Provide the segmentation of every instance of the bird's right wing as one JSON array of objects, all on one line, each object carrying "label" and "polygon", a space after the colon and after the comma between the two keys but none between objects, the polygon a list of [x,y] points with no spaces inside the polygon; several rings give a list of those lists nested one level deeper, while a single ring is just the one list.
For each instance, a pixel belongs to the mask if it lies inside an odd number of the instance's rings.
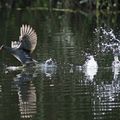
[{"label": "bird's right wing", "polygon": [[20,34],[19,39],[20,43],[21,43],[19,48],[21,48],[25,50],[30,51],[30,53],[32,53],[36,47],[37,41],[37,35],[33,28],[31,27],[29,26],[31,25],[22,25],[22,27],[20,29]]}]

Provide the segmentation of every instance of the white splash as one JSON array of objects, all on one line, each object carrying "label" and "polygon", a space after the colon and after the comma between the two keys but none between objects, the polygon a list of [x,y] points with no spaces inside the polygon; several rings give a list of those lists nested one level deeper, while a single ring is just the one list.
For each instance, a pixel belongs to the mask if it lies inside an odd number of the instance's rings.
[{"label": "white splash", "polygon": [[25,67],[23,66],[10,66],[6,67],[6,70],[10,71],[14,71],[21,70]]},{"label": "white splash", "polygon": [[99,48],[101,52],[107,52],[112,51],[113,53],[113,55],[116,49],[117,47],[117,49],[120,53],[120,46],[119,48],[120,44],[120,41],[114,33],[114,31],[110,28],[105,28],[101,27],[97,29],[95,29],[95,34],[97,35],[97,39],[99,34],[99,39],[98,48]]},{"label": "white splash", "polygon": [[118,56],[114,56],[114,61],[112,63],[112,72],[114,73],[114,77],[112,77],[116,80],[117,80],[120,70],[120,62],[118,58]]},{"label": "white splash", "polygon": [[39,65],[39,66],[41,70],[46,76],[47,77],[51,78],[52,74],[54,74],[56,70],[57,66],[56,64],[52,59],[52,58],[49,59],[44,62],[46,63],[40,64]]},{"label": "white splash", "polygon": [[85,75],[87,78],[87,79],[92,80],[93,80],[94,76],[96,75],[98,70],[98,66],[97,61],[96,62],[94,58],[91,54],[91,57],[90,55],[83,66]]}]

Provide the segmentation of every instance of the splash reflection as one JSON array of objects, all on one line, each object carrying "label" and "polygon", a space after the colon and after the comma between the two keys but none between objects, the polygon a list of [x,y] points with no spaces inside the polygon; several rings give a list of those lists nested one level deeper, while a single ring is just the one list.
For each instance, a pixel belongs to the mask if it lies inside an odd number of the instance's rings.
[{"label": "splash reflection", "polygon": [[[115,110],[120,108],[119,100],[120,88],[120,83],[119,79],[116,79],[112,78],[114,79],[110,81],[110,80],[101,81],[101,83],[96,85],[96,87],[94,88],[96,88],[93,95],[94,100],[93,101],[93,107],[94,115],[94,119],[104,119],[104,117],[108,115],[108,112],[110,116],[113,112]],[[110,71],[112,70],[110,69],[109,69]]]}]

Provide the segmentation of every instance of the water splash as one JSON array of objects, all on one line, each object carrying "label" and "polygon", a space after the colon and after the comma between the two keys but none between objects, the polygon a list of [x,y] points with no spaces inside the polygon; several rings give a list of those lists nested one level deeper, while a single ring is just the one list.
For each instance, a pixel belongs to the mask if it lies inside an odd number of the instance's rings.
[{"label": "water splash", "polygon": [[45,74],[45,76],[51,79],[52,75],[56,73],[57,65],[55,61],[51,58],[49,59],[48,59],[43,63],[37,65],[36,67],[38,71],[40,71]]},{"label": "water splash", "polygon": [[82,66],[76,66],[76,70],[80,70],[78,71],[83,72],[86,79],[86,81],[90,81],[93,82],[94,78],[96,75],[98,71],[98,65],[96,60],[95,60],[93,55],[91,55],[85,54],[87,55],[86,58],[87,58],[85,62]]},{"label": "water splash", "polygon": [[118,76],[120,72],[120,62],[118,58],[118,56],[114,56],[114,61],[112,63],[112,69],[113,75],[114,73],[113,79],[116,80],[118,79]]},{"label": "water splash", "polygon": [[83,71],[85,74],[85,75],[87,78],[88,79],[92,81],[93,80],[95,75],[96,75],[98,70],[98,66],[97,61],[96,62],[93,55],[91,55],[87,57],[87,61],[86,59],[84,66],[83,64]]},{"label": "water splash", "polygon": [[57,63],[51,58],[49,59],[48,59],[42,63],[37,63],[36,65],[32,66],[10,66],[4,65],[4,71],[6,74],[10,72],[18,71],[22,71],[20,72],[25,71],[27,72],[25,73],[33,73],[34,76],[38,76],[36,75],[41,73],[45,74],[45,76],[51,79],[52,75],[56,73],[57,67]]},{"label": "water splash", "polygon": [[115,34],[113,30],[113,29],[106,27],[99,27],[101,28],[96,28],[95,31],[96,36],[99,36],[97,37],[99,40],[98,46],[97,44],[99,50],[103,53],[107,53],[111,51],[113,54],[120,53],[120,41]]}]

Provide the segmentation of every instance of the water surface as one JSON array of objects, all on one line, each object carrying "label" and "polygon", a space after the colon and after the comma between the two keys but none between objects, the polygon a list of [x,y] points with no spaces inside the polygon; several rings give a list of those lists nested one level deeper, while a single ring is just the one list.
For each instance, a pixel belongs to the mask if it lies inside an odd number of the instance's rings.
[{"label": "water surface", "polygon": [[[71,13],[44,11],[30,11],[26,10],[24,11],[1,11],[0,28],[0,38],[1,36],[0,44],[4,43],[9,46],[11,40],[18,40],[19,33],[19,29],[22,24],[30,24],[36,31],[38,35],[38,42],[37,47],[32,56],[38,61],[40,65],[44,65],[45,61],[51,58],[56,63],[56,67],[44,68],[44,66],[39,66],[35,69],[26,69],[11,71],[6,70],[4,66],[19,66],[20,64],[18,61],[6,52],[1,52],[0,55],[0,119],[9,120],[19,120],[23,119],[40,120],[84,120],[116,120],[120,119],[120,83],[119,68],[114,70],[111,66],[113,61],[113,55],[112,48],[106,49],[105,48],[109,43],[110,38],[114,40],[110,44],[114,43],[115,39],[119,39],[119,26],[118,17],[110,15],[107,20],[103,16],[97,19],[95,15],[87,14],[87,17],[79,13]],[[80,66],[83,66],[86,60],[87,53],[93,55],[98,64],[98,69],[85,70]],[[111,33],[110,35],[104,34],[104,31],[108,32],[112,29],[114,34],[116,38],[112,38]],[[103,30],[103,32],[99,31],[101,25]]]}]

